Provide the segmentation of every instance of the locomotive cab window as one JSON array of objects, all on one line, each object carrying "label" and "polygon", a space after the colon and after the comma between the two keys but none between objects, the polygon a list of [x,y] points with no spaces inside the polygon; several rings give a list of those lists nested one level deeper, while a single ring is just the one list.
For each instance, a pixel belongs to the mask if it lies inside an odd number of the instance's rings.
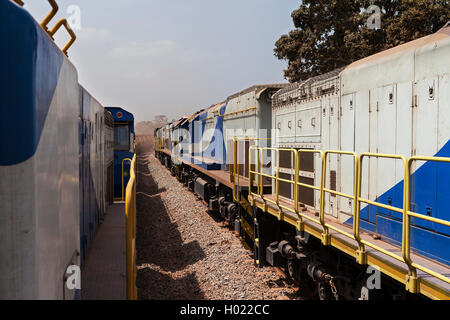
[{"label": "locomotive cab window", "polygon": [[130,148],[130,138],[129,125],[127,124],[115,124],[114,131],[114,148],[115,150],[119,150],[128,151]]}]

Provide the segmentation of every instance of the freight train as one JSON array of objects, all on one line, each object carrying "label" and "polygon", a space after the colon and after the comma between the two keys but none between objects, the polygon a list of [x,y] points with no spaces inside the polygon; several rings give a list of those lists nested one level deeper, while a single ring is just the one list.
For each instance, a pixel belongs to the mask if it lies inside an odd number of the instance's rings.
[{"label": "freight train", "polygon": [[450,159],[449,141],[450,135],[450,24],[437,33],[382,52],[351,64],[344,68],[297,83],[254,86],[236,94],[217,104],[155,130],[155,155],[183,183],[204,200],[210,210],[222,216],[252,250],[256,266],[270,265],[281,268],[289,278],[310,294],[321,299],[396,299],[417,298],[450,299],[450,225],[449,221]]},{"label": "freight train", "polygon": [[[78,72],[66,55],[68,45],[61,51],[52,39],[54,32],[47,29],[48,18],[40,26],[26,10],[10,1],[0,0],[0,41],[2,48],[0,54],[0,221],[0,299],[69,299],[80,298],[80,291],[67,290],[67,268],[73,265],[83,267],[97,229],[109,205],[114,201],[114,180],[121,182],[121,172],[113,176],[114,167],[118,166],[119,161],[113,152],[134,152],[133,116],[129,113],[125,123],[127,132],[115,125],[114,117],[127,111],[117,108],[105,109],[89,92],[78,83]],[[129,139],[127,145],[121,145],[118,151],[115,145],[118,136]],[[64,18],[57,25],[64,25],[73,34]]]}]

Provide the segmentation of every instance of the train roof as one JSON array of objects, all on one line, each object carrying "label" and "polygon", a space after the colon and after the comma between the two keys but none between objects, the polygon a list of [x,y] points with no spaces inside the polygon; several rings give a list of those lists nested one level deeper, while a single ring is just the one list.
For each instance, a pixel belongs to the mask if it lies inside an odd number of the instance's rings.
[{"label": "train roof", "polygon": [[200,116],[206,114],[210,112],[214,112],[218,110],[224,106],[226,105],[226,101],[224,101],[217,104],[215,104],[204,110],[197,115]]},{"label": "train roof", "polygon": [[[358,91],[367,90],[394,84],[399,84],[409,82],[413,79],[417,81],[434,77],[442,71],[442,68],[448,68],[448,56],[450,53],[450,25],[448,22],[442,29],[435,33],[378,53],[355,62],[346,67],[340,74],[341,84],[340,89],[342,95],[350,94]],[[389,73],[389,77],[385,76]]]},{"label": "train roof", "polygon": [[78,85],[83,91],[89,95],[91,99],[92,99],[96,102],[101,106],[103,107],[103,105],[88,91],[84,86],[79,83],[78,84]]},{"label": "train roof", "polygon": [[210,111],[213,112],[221,111],[219,110],[224,107],[227,103],[228,102],[224,101],[222,102],[221,102],[213,106],[212,106]]},{"label": "train roof", "polygon": [[191,122],[201,116],[206,114],[210,112],[216,112],[220,111],[220,109],[226,105],[228,101],[235,98],[250,92],[257,91],[257,99],[259,99],[260,95],[264,92],[269,89],[274,89],[278,90],[287,86],[290,83],[282,83],[278,84],[269,84],[255,85],[248,88],[230,96],[226,100],[213,105],[207,108],[198,111],[189,116],[184,116],[181,120],[176,122],[175,126],[179,126],[184,124],[187,122]]},{"label": "train roof", "polygon": [[254,91],[257,91],[257,98],[265,91],[268,89],[281,89],[289,85],[289,83],[281,83],[277,84],[267,84],[255,85],[248,88],[239,92],[229,96],[227,100],[230,100]]},{"label": "train roof", "polygon": [[114,127],[114,118],[112,114],[109,110],[105,109],[104,110],[104,114],[105,124],[110,127]]},{"label": "train roof", "polygon": [[134,121],[134,115],[131,113],[120,107],[104,107],[109,111],[110,111],[113,116],[115,121]]},{"label": "train roof", "polygon": [[332,93],[336,93],[339,89],[339,75],[344,68],[339,68],[327,73],[314,77],[308,79],[302,82],[291,83],[278,91],[273,97],[273,107],[278,107],[282,105],[291,103],[298,100],[304,100],[317,98]]},{"label": "train roof", "polygon": [[187,116],[183,116],[182,118],[177,121],[171,123],[171,124],[173,128],[174,129],[183,125],[188,121],[189,117]]},{"label": "train roof", "polygon": [[408,51],[413,51],[428,44],[442,40],[450,37],[450,20],[444,27],[437,32],[433,34],[417,39],[395,47],[386,50],[362,59],[355,62],[346,67],[344,71],[345,71],[367,64],[372,63],[391,56],[400,53]]}]

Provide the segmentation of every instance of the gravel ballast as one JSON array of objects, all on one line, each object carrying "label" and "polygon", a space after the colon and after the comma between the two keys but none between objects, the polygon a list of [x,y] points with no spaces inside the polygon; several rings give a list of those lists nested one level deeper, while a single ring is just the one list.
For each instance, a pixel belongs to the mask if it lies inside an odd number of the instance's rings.
[{"label": "gravel ballast", "polygon": [[259,269],[254,266],[250,251],[244,249],[239,239],[212,214],[208,212],[206,205],[173,177],[167,169],[161,165],[152,152],[145,154],[141,153],[138,158],[137,214],[137,260],[138,268],[137,283],[139,299],[174,300],[188,299],[193,300],[261,300],[298,299],[295,288],[288,285],[274,268]]}]

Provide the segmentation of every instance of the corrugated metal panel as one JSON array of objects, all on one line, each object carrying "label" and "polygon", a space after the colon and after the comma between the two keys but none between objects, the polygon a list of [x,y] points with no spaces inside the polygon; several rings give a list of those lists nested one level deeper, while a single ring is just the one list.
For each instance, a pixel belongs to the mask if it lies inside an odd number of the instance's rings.
[{"label": "corrugated metal panel", "polygon": [[331,94],[337,93],[339,89],[339,75],[343,68],[340,68],[326,74],[311,78],[302,82],[289,85],[276,93],[273,98],[273,107],[276,108],[289,106],[295,104],[296,102],[314,99]]}]

